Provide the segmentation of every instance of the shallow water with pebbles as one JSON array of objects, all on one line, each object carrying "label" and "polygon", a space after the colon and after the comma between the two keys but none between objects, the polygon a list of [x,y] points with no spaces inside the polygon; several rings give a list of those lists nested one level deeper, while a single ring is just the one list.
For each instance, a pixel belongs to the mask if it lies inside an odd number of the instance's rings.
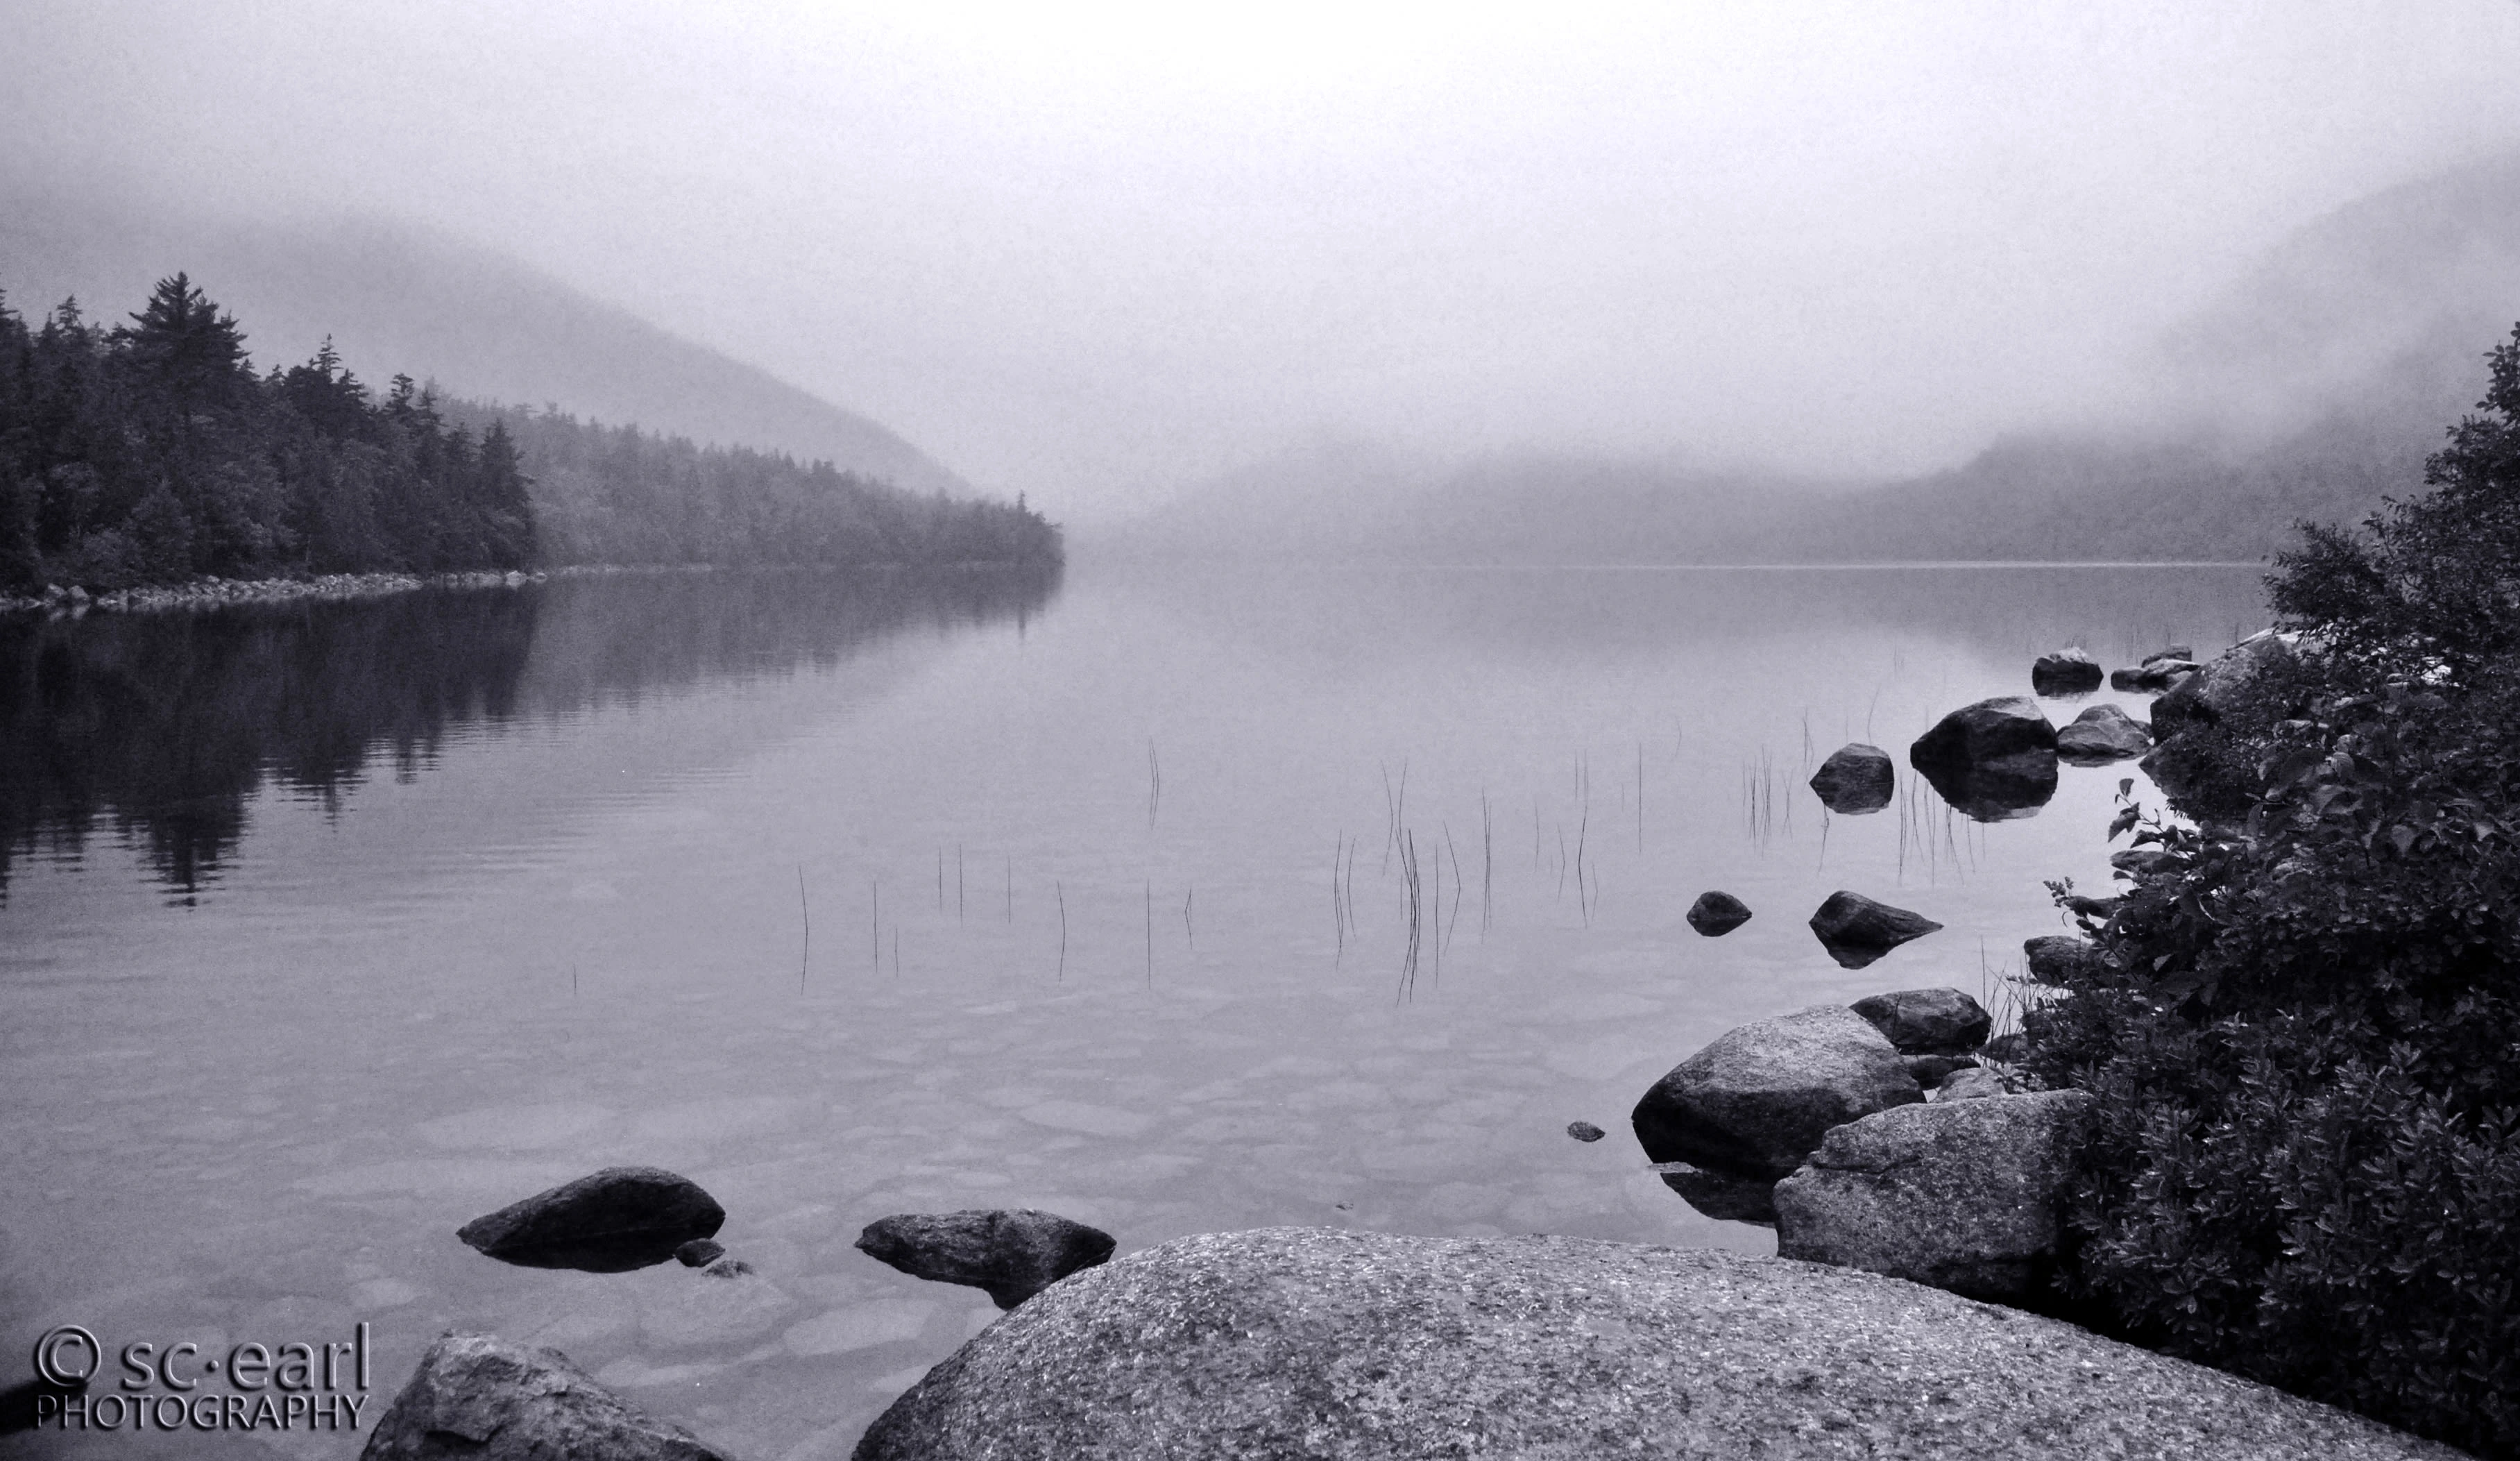
[{"label": "shallow water with pebbles", "polygon": [[[909,1279],[850,1247],[863,1224],[892,1211],[1038,1206],[1113,1232],[1124,1254],[1186,1233],[1291,1223],[1465,1237],[1526,1231],[1770,1252],[1766,1231],[1700,1217],[1648,1171],[1624,1119],[1638,1094],[1676,1060],[1740,1021],[1919,983],[1990,992],[2026,936],[2057,929],[2041,879],[2106,885],[2104,827],[2122,769],[2072,769],[2038,816],[1986,825],[1954,816],[1905,770],[1905,745],[1958,703],[2024,690],[2035,654],[2079,641],[2107,662],[2257,627],[2254,570],[2033,569],[1164,573],[1089,567],[1012,602],[957,587],[895,616],[882,593],[711,577],[532,584],[442,652],[506,656],[492,665],[432,664],[428,704],[379,708],[374,687],[324,701],[329,663],[287,636],[462,607],[317,606],[253,630],[251,663],[292,666],[290,692],[214,722],[223,737],[306,737],[306,715],[341,716],[327,771],[291,742],[227,790],[184,785],[183,761],[214,752],[202,720],[40,790],[53,819],[15,812],[0,949],[12,1019],[0,1036],[0,1309],[18,1353],[47,1325],[73,1321],[120,1344],[320,1341],[370,1323],[382,1406],[433,1335],[454,1327],[556,1346],[625,1396],[744,1457],[841,1457],[887,1400],[998,1313],[984,1293]],[[608,1275],[503,1266],[454,1241],[468,1218],[602,1165],[635,1162],[690,1174],[728,1209],[721,1241],[755,1271],[724,1280],[673,1265]],[[1803,922],[1838,887],[1921,911],[1947,927],[1860,973],[1832,964]],[[351,1455],[353,1436],[1,1438],[24,1453]],[[1899,799],[1870,817],[1826,817],[1801,781],[1837,745],[1864,740],[1901,759]],[[129,618],[43,627],[41,646],[93,676],[163,650]],[[1682,917],[1713,886],[1742,896],[1757,916],[1712,940]],[[392,619],[380,641],[408,645],[428,621]]]}]

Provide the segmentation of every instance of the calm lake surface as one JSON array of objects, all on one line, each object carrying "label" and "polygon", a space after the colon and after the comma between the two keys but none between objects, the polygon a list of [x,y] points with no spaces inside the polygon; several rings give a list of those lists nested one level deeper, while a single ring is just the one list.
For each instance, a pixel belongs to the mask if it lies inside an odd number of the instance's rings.
[{"label": "calm lake surface", "polygon": [[[2264,624],[2256,569],[2072,567],[1842,570],[1166,571],[1083,566],[1058,578],[632,575],[311,608],[0,623],[0,1312],[13,1355],[66,1321],[121,1344],[325,1343],[372,1324],[375,1419],[430,1339],[450,1326],[556,1346],[637,1403],[743,1457],[842,1457],[889,1398],[997,1314],[984,1294],[900,1276],[850,1248],[863,1224],[893,1211],[1037,1206],[1111,1230],[1124,1254],[1188,1232],[1291,1223],[1458,1235],[1533,1231],[1772,1252],[1767,1231],[1701,1217],[1646,1169],[1625,1113],[1661,1072],[1732,1025],[1820,1002],[1946,982],[1993,997],[2027,937],[2060,928],[2042,880],[2108,886],[2104,829],[2123,768],[2073,769],[2036,816],[1986,824],[1956,815],[1905,768],[1906,746],[1951,708],[2028,687],[2033,657],[2077,642],[2113,667],[2175,641],[2208,653]],[[725,1282],[675,1265],[608,1276],[503,1266],[454,1239],[468,1218],[603,1165],[635,1162],[686,1172],[727,1207],[722,1241],[758,1275]],[[1837,968],[1803,922],[1841,887],[1920,911],[1948,927],[1860,972]],[[0,1440],[15,1454],[351,1456],[364,1437],[137,1436]],[[1803,781],[1838,744],[1871,740],[1900,760],[1901,798],[1876,815],[1828,818]],[[1739,894],[1758,916],[1722,940],[1697,937],[1681,915],[1709,887]],[[1420,951],[1411,980],[1405,872],[1415,846]]]}]

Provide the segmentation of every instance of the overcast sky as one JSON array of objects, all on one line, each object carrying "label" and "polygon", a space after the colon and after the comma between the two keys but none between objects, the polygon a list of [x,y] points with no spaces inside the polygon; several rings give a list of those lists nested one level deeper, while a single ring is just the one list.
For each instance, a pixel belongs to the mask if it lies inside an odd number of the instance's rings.
[{"label": "overcast sky", "polygon": [[2059,417],[2119,391],[2153,336],[2291,228],[2366,191],[2520,146],[2520,5],[2507,0],[2148,4],[2040,0],[1552,7],[1533,4],[1001,5],[255,3],[0,0],[0,111],[17,169],[270,212],[387,211],[512,252],[594,294],[887,423],[976,481],[1092,516],[1327,427],[1447,454],[1527,446],[1757,459],[1819,472],[1912,471],[1963,457],[1999,430]]}]

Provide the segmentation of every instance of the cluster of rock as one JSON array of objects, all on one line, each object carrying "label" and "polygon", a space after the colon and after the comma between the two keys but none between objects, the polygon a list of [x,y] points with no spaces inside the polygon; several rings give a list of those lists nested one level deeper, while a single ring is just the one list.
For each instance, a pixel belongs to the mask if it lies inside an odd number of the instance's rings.
[{"label": "cluster of rock", "polygon": [[[435,1342],[373,1432],[362,1461],[426,1461],[462,1456],[477,1461],[542,1461],[552,1457],[600,1456],[618,1461],[726,1461],[680,1426],[649,1417],[601,1386],[556,1348],[525,1349],[494,1336],[448,1333]],[[714,1239],[727,1215],[715,1199],[687,1177],[652,1166],[619,1166],[600,1170],[475,1218],[457,1231],[460,1239],[484,1255],[520,1265],[616,1272],[675,1260],[714,1278],[736,1280],[754,1271]],[[942,1214],[895,1214],[869,1225],[855,1245],[869,1256],[915,1276],[982,1288],[1004,1309],[1012,1309],[1068,1275],[1108,1261],[1116,1246],[1111,1234],[1037,1210],[974,1210]]]},{"label": "cluster of rock", "polygon": [[38,595],[0,597],[0,611],[37,611],[72,617],[92,610],[112,612],[145,612],[204,609],[229,605],[302,600],[342,600],[382,596],[429,587],[462,588],[518,587],[545,579],[541,572],[484,571],[421,576],[399,573],[324,574],[303,578],[239,580],[208,576],[181,584],[134,587],[91,593],[81,585],[47,585]]},{"label": "cluster of rock", "polygon": [[[1809,926],[1825,950],[1843,967],[1862,969],[1898,946],[1940,929],[1944,926],[1915,912],[1888,905],[1846,890],[1831,893],[1809,919]],[[1700,935],[1711,937],[1724,936],[1750,920],[1753,913],[1738,897],[1721,890],[1710,890],[1699,895],[1687,913],[1687,921]]]},{"label": "cluster of rock", "polygon": [[[1880,994],[1848,1006],[1819,1006],[1734,1028],[1675,1067],[1641,1098],[1630,1119],[1642,1147],[1669,1185],[1710,1216],[1774,1225],[1781,1255],[1868,1269],[1985,1299],[2024,1304],[2043,1300],[2057,1247],[2056,1202],[2090,1099],[2078,1092],[2015,1094],[1981,1060],[1993,1024],[1987,1011],[1963,990],[1936,987]],[[2043,968],[2071,953],[2034,939]]]}]

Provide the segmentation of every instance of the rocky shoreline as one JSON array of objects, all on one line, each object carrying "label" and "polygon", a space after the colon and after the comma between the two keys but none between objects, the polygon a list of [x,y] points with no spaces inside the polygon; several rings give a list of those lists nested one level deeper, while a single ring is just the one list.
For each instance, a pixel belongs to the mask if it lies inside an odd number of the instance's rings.
[{"label": "rocky shoreline", "polygon": [[37,613],[72,618],[90,612],[130,613],[189,612],[237,605],[305,600],[336,601],[379,597],[429,588],[462,589],[513,588],[547,580],[546,572],[481,571],[425,575],[394,573],[325,574],[304,578],[235,580],[211,576],[172,585],[149,585],[90,594],[84,587],[49,585],[38,595],[0,597],[0,613]]}]

